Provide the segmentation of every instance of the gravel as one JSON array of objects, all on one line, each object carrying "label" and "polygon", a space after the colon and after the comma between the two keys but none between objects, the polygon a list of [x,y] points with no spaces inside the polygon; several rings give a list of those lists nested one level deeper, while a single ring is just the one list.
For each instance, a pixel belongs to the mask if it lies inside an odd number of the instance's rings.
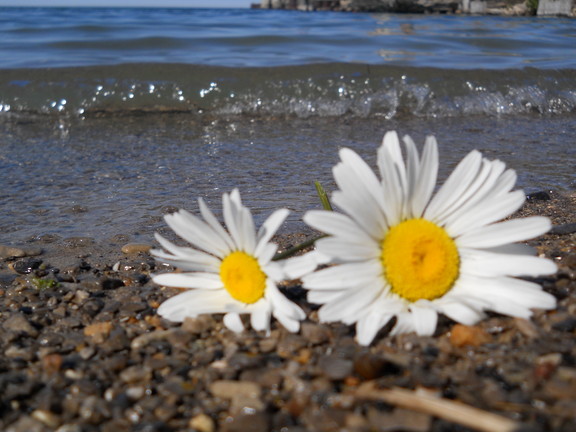
[{"label": "gravel", "polygon": [[[127,243],[125,235],[104,242],[82,237],[43,242],[40,238],[18,247],[0,246],[0,429],[7,432],[162,431],[376,431],[471,431],[458,421],[379,396],[380,389],[404,389],[431,392],[442,401],[454,401],[513,421],[518,430],[576,431],[576,236],[575,232],[576,194],[547,193],[532,196],[518,215],[545,214],[553,220],[554,231],[529,243],[559,264],[558,274],[537,280],[559,300],[557,310],[536,312],[532,321],[492,315],[474,327],[460,326],[442,317],[434,337],[419,337],[413,334],[390,337],[384,328],[370,347],[362,347],[354,342],[354,328],[340,324],[318,324],[315,306],[305,303],[305,293],[297,283],[282,288],[309,313],[300,333],[292,335],[275,322],[269,335],[249,330],[237,335],[223,327],[221,314],[187,319],[181,324],[170,323],[156,315],[157,306],[178,291],[153,285],[149,273],[161,270],[148,252],[152,245]],[[302,241],[306,235],[283,235],[276,239],[284,248]]]}]

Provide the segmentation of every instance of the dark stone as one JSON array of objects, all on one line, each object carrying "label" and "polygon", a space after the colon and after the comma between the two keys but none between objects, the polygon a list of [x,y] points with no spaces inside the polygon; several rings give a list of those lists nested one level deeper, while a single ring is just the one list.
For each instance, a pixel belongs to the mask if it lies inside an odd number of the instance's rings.
[{"label": "dark stone", "polygon": [[102,299],[98,298],[90,298],[82,307],[82,311],[84,312],[92,318],[98,314],[103,308],[105,304],[105,303]]},{"label": "dark stone", "polygon": [[527,194],[526,198],[530,201],[547,201],[551,199],[550,195],[548,192],[544,191],[539,191],[533,193]]},{"label": "dark stone", "polygon": [[559,322],[554,324],[552,327],[555,330],[563,332],[573,332],[576,328],[576,317],[569,317]]},{"label": "dark stone", "polygon": [[550,231],[551,234],[562,235],[571,234],[576,232],[576,223],[567,223],[565,224],[564,224],[552,227]]},{"label": "dark stone", "polygon": [[109,290],[116,289],[125,285],[123,281],[119,279],[107,278],[103,280],[102,279],[101,284],[103,289],[105,290]]},{"label": "dark stone", "polygon": [[28,274],[35,270],[39,268],[43,261],[39,259],[35,258],[31,258],[18,261],[13,264],[13,268],[17,273],[22,274]]}]

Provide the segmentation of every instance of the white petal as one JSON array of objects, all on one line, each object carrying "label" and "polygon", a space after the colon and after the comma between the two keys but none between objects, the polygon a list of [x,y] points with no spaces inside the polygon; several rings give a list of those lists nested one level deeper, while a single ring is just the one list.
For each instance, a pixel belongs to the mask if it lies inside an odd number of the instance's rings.
[{"label": "white petal", "polygon": [[243,331],[244,330],[244,326],[238,313],[232,312],[230,312],[223,316],[223,322],[227,328],[234,332],[239,333]]},{"label": "white petal", "polygon": [[266,298],[268,298],[272,305],[272,309],[275,316],[281,315],[294,320],[303,320],[306,316],[303,310],[297,305],[284,296],[273,283],[267,283],[266,294]]},{"label": "white petal", "polygon": [[420,162],[418,152],[415,144],[409,135],[403,136],[403,141],[405,145],[406,155],[406,178],[407,182],[406,195],[407,201],[406,203],[408,207],[404,208],[404,212],[408,218],[413,218],[412,212],[411,203],[418,180],[420,169]]},{"label": "white petal", "polygon": [[470,230],[496,222],[510,215],[520,208],[525,200],[525,194],[521,191],[515,191],[502,196],[490,203],[482,201],[476,206],[471,207],[468,211],[461,213],[457,213],[446,221],[446,229],[450,236],[456,237]]},{"label": "white petal", "polygon": [[411,312],[404,312],[396,314],[396,322],[390,333],[391,336],[407,333],[414,332],[415,330],[413,317]]},{"label": "white petal", "polygon": [[436,140],[433,136],[429,136],[426,140],[422,155],[420,166],[420,171],[418,175],[411,199],[411,216],[417,218],[421,217],[427,205],[430,200],[436,184],[438,168],[438,152]]},{"label": "white petal", "polygon": [[527,240],[536,237],[545,233],[551,228],[551,222],[547,217],[534,216],[526,218],[510,220],[479,228],[466,233],[456,239],[457,247],[486,248],[501,246],[510,243]]},{"label": "white petal", "polygon": [[374,239],[348,216],[332,211],[326,211],[316,210],[316,211],[307,211],[303,218],[304,222],[310,226],[330,235],[339,237],[348,240],[360,243],[374,243]]},{"label": "white petal", "polygon": [[461,273],[471,274],[481,276],[536,276],[554,274],[557,270],[556,265],[550,260],[533,256],[521,255],[515,255],[487,252],[480,250],[461,250],[460,251],[462,257],[461,268]]},{"label": "white petal", "polygon": [[277,282],[281,281],[285,279],[285,274],[281,264],[278,262],[273,261],[265,265],[260,264],[263,271],[267,276],[269,281]]},{"label": "white petal", "polygon": [[235,249],[242,250],[243,246],[243,240],[241,230],[239,226],[240,222],[240,215],[237,206],[228,194],[224,193],[222,199],[222,210],[225,223],[228,230],[235,245]]},{"label": "white petal", "polygon": [[273,310],[273,314],[278,321],[289,331],[293,333],[299,332],[298,331],[300,327],[300,323],[299,320],[295,320],[287,316],[280,314]]},{"label": "white petal", "polygon": [[323,305],[318,312],[318,317],[321,322],[328,322],[341,321],[348,324],[355,322],[359,317],[356,316],[364,312],[362,311],[382,293],[382,283],[375,281],[371,284],[367,284],[352,290],[343,290],[341,295],[334,300]]},{"label": "white petal", "polygon": [[321,305],[335,300],[341,296],[345,290],[310,290],[307,294],[307,298],[308,302]]},{"label": "white petal", "polygon": [[251,314],[251,324],[252,328],[258,331],[264,331],[269,332],[270,326],[271,308],[269,302],[265,300],[260,300],[258,306]]},{"label": "white petal", "polygon": [[234,249],[234,244],[230,236],[224,229],[220,223],[212,212],[208,207],[202,198],[198,198],[199,206],[201,214],[204,219],[210,226],[222,239],[227,245],[230,250]]},{"label": "white petal", "polygon": [[164,251],[155,249],[151,250],[151,254],[158,260],[171,265],[185,271],[217,272],[222,261],[210,256],[214,260],[204,260],[207,262],[202,262],[199,260],[194,260],[178,257],[164,252]]},{"label": "white petal", "polygon": [[209,225],[195,216],[184,210],[181,210],[177,213],[165,215],[165,219],[167,223],[177,235],[192,244],[211,254],[222,258],[229,250],[226,244],[212,229]]},{"label": "white petal", "polygon": [[366,346],[370,345],[376,335],[381,328],[389,322],[394,315],[382,313],[372,310],[372,311],[359,320],[356,325],[356,336],[359,344]]},{"label": "white petal", "polygon": [[279,261],[287,279],[297,279],[313,272],[318,267],[318,253],[314,250],[303,255],[290,258]]},{"label": "white petal", "polygon": [[342,162],[333,167],[333,174],[340,189],[332,193],[332,202],[338,207],[348,214],[362,229],[376,237],[382,232],[387,231],[387,217],[381,207],[387,203],[383,199],[382,189],[379,185],[377,190],[370,189],[364,184],[348,166]]},{"label": "white petal", "polygon": [[328,289],[328,290],[349,288],[356,286],[360,286],[375,280],[382,279],[382,267],[377,260],[343,264],[320,270],[306,276],[302,279],[304,288],[309,289]]},{"label": "white petal", "polygon": [[481,310],[478,310],[463,303],[455,301],[447,301],[440,304],[437,303],[437,306],[442,313],[453,320],[464,325],[473,325],[485,317]]},{"label": "white petal", "polygon": [[257,245],[254,253],[256,257],[259,256],[269,240],[270,240],[285,220],[289,213],[288,209],[278,209],[268,217],[259,230],[257,238]]},{"label": "white petal", "polygon": [[437,222],[444,212],[446,212],[454,203],[459,201],[465,193],[478,174],[482,160],[481,154],[477,151],[473,150],[460,162],[430,202],[424,213],[424,217],[432,221]]},{"label": "white petal", "polygon": [[368,260],[378,258],[380,254],[380,250],[375,243],[368,243],[362,244],[345,240],[338,238],[328,237],[330,238],[322,238],[316,242],[316,246],[320,253],[330,256],[336,257],[348,261],[357,261]]},{"label": "white petal", "polygon": [[180,322],[187,317],[195,317],[202,314],[209,313],[223,313],[227,311],[235,301],[223,290],[187,290],[163,302],[158,309],[158,314],[163,317],[171,321]]},{"label": "white petal", "polygon": [[193,272],[189,273],[167,273],[157,274],[153,276],[153,281],[157,284],[165,286],[181,288],[213,289],[223,288],[224,285],[219,275],[213,273],[201,272]]},{"label": "white petal", "polygon": [[556,305],[556,299],[551,295],[543,291],[539,285],[523,280],[505,277],[485,278],[465,275],[461,275],[459,282],[462,288],[462,291],[466,291],[469,297],[478,297],[491,302],[491,304],[488,309],[507,315],[527,318],[531,316],[531,309],[535,308],[544,309],[553,309]]},{"label": "white petal", "polygon": [[434,310],[429,302],[420,302],[414,303],[410,306],[415,332],[421,336],[430,336],[435,332],[437,323],[438,316],[436,310]]}]

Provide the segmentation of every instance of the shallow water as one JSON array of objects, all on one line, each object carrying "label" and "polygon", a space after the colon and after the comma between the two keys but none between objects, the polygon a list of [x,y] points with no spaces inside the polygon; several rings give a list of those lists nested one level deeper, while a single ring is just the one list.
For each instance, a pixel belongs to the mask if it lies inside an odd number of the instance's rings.
[{"label": "shallow water", "polygon": [[421,143],[427,133],[436,134],[440,142],[443,176],[471,149],[478,148],[491,158],[500,158],[518,171],[519,185],[529,191],[546,189],[569,191],[576,189],[576,49],[573,19],[356,14],[206,9],[43,9],[1,8],[0,19],[0,243],[17,243],[46,234],[64,238],[81,235],[103,240],[120,233],[151,243],[153,232],[166,226],[161,216],[175,206],[196,210],[196,197],[203,196],[218,214],[221,194],[238,186],[260,223],[277,207],[286,206],[293,211],[284,229],[295,233],[306,229],[300,219],[305,211],[319,206],[312,181],[319,180],[332,190],[331,167],[336,163],[340,146],[352,147],[373,164],[377,146],[387,129],[411,134]]},{"label": "shallow water", "polygon": [[288,207],[292,212],[284,230],[288,232],[298,232],[306,229],[300,218],[306,210],[320,207],[312,181],[320,180],[329,191],[334,188],[330,169],[338,160],[337,150],[344,146],[353,148],[374,166],[376,148],[386,130],[395,129],[402,134],[409,133],[420,146],[427,134],[435,134],[439,140],[442,179],[466,153],[477,147],[490,159],[499,158],[518,171],[518,185],[528,192],[551,189],[559,191],[576,189],[576,153],[576,122],[572,116],[534,119],[530,116],[509,118],[427,119],[390,120],[378,119],[314,119],[238,118],[195,121],[185,114],[172,114],[110,119],[91,119],[69,123],[32,122],[0,124],[4,129],[0,143],[0,182],[3,186],[0,198],[0,228],[3,243],[17,243],[49,233],[62,237],[83,236],[106,239],[118,234],[129,234],[133,239],[151,242],[153,232],[164,227],[162,215],[172,207],[197,210],[196,199],[201,196],[219,214],[221,193],[238,187],[260,224],[276,207]]}]

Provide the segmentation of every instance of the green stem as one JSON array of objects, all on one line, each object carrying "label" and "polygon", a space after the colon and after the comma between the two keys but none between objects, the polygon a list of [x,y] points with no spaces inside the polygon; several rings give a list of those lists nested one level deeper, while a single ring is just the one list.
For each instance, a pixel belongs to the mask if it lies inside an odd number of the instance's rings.
[{"label": "green stem", "polygon": [[321,202],[324,209],[329,211],[333,211],[333,209],[329,200],[328,196],[326,192],[320,183],[320,182],[316,181],[314,182],[316,189],[316,190]]},{"label": "green stem", "polygon": [[275,261],[287,258],[302,250],[311,246],[318,240],[327,236],[323,235],[308,240],[301,243],[286,250],[282,252],[277,253],[272,260]]}]

